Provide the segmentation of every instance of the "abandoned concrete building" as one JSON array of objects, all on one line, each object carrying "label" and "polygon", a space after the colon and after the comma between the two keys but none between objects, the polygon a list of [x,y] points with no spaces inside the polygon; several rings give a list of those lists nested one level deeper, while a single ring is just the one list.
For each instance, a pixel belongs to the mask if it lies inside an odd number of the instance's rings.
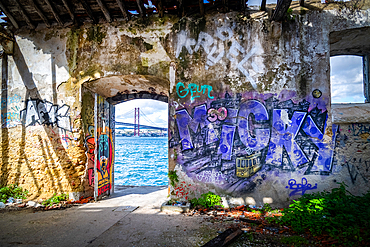
[{"label": "abandoned concrete building", "polygon": [[[263,204],[282,205],[304,194],[333,189],[343,182],[353,194],[362,194],[370,188],[370,102],[369,75],[370,33],[370,1],[329,2],[280,0],[277,5],[262,4],[260,9],[246,8],[246,1],[187,1],[159,0],[155,1],[95,0],[65,1],[43,0],[2,0],[0,8],[5,15],[1,28],[1,132],[0,171],[1,185],[17,184],[30,191],[30,198],[48,197],[55,193],[67,192],[73,196],[86,195],[99,196],[112,193],[114,180],[115,104],[134,99],[152,99],[168,102],[169,110],[168,143],[169,171],[175,171],[180,181],[168,190],[172,197],[185,200],[212,191],[234,204]],[[364,103],[336,104],[331,102],[330,58],[337,55],[357,55],[363,58]]]}]

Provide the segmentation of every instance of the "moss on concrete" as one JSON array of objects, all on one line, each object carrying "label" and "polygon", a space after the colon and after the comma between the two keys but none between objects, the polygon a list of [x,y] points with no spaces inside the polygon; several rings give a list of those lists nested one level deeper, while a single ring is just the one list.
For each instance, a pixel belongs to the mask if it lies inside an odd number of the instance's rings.
[{"label": "moss on concrete", "polygon": [[86,32],[87,36],[87,39],[85,40],[95,42],[98,44],[101,44],[106,36],[107,35],[105,31],[104,33],[101,26],[95,26],[88,28]]},{"label": "moss on concrete", "polygon": [[79,41],[81,33],[81,29],[73,28],[67,33],[66,53],[67,58],[68,60],[69,74],[72,75],[76,69],[77,55],[79,45]]}]

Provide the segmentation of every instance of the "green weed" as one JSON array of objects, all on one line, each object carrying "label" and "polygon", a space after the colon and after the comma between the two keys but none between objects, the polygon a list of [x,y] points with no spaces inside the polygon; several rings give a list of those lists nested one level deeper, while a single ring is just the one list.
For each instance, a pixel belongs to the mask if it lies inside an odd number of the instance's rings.
[{"label": "green weed", "polygon": [[358,245],[361,241],[370,242],[370,234],[367,230],[370,226],[370,192],[362,196],[355,196],[349,193],[346,189],[346,185],[342,182],[339,188],[335,188],[330,192],[321,192],[303,195],[300,199],[291,204],[288,209],[284,210],[283,216],[281,218],[281,224],[290,225],[295,232],[302,233],[308,231],[315,235],[327,234],[334,239],[338,240],[338,242],[343,243],[347,246],[354,245]]},{"label": "green weed", "polygon": [[52,206],[54,204],[58,204],[62,201],[67,201],[68,199],[68,195],[63,193],[62,194],[57,196],[54,192],[54,196],[49,199],[43,201],[42,204],[42,205],[47,206]]},{"label": "green weed", "polygon": [[174,187],[175,187],[175,186],[179,181],[178,176],[176,172],[177,171],[169,171],[168,174],[168,176],[170,180],[171,185]]},{"label": "green weed", "polygon": [[262,209],[263,209],[264,212],[269,212],[273,211],[272,207],[269,205],[271,204],[265,203]]},{"label": "green weed", "polygon": [[209,193],[202,194],[200,198],[196,199],[198,198],[191,199],[190,202],[191,203],[193,207],[195,207],[199,205],[205,208],[211,208],[217,206],[222,206],[222,200],[220,196],[215,194],[212,192],[207,192]]},{"label": "green weed", "polygon": [[23,188],[18,186],[19,185],[12,184],[1,188],[0,189],[0,201],[4,203],[6,203],[9,198],[12,197],[16,199],[26,199],[29,192],[27,190],[23,190]]},{"label": "green weed", "polygon": [[308,240],[303,237],[299,236],[283,236],[280,240],[280,241],[282,244],[286,244],[290,246],[298,246],[305,245],[309,244]]}]

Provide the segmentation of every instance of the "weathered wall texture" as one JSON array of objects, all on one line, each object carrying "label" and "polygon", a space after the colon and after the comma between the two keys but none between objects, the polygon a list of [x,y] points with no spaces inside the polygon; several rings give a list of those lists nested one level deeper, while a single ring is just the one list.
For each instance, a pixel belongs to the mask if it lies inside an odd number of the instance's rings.
[{"label": "weathered wall texture", "polygon": [[355,123],[360,118],[353,118],[354,123],[338,125],[331,122],[329,60],[331,51],[329,34],[333,32],[370,26],[369,11],[341,11],[333,9],[328,11],[308,13],[296,16],[294,20],[281,23],[271,23],[263,13],[252,20],[234,13],[209,15],[203,20],[182,19],[175,27],[176,31],[170,35],[175,47],[171,56],[177,60],[177,76],[175,85],[171,85],[170,106],[170,168],[175,169],[185,183],[171,189],[173,196],[183,198],[200,194],[210,190],[222,195],[235,203],[263,205],[266,201],[281,205],[296,197],[307,193],[333,189],[340,182],[345,182],[352,193],[359,194],[368,190],[370,174],[367,167],[370,160],[370,123]]},{"label": "weathered wall texture", "polygon": [[[0,154],[1,184],[17,183],[31,192],[31,197],[47,197],[59,192],[80,192],[91,195],[93,191],[94,177],[92,170],[95,158],[94,93],[86,89],[82,85],[106,97],[117,96],[110,99],[111,104],[135,98],[151,98],[166,101],[168,97],[170,60],[160,41],[171,31],[171,26],[176,19],[166,18],[164,19],[153,18],[146,21],[134,21],[103,26],[87,26],[79,28],[66,28],[40,29],[35,31],[21,30],[15,35],[16,43],[14,54],[3,58],[2,62],[9,65],[3,67],[2,73],[1,116],[1,150]],[[104,165],[98,165],[99,182],[106,177]],[[98,153],[98,157],[107,155]],[[104,190],[109,187],[102,184]],[[106,85],[107,80],[112,84]],[[108,165],[108,172],[112,171]]]},{"label": "weathered wall texture", "polygon": [[[155,18],[103,25],[88,25],[78,28],[26,30],[17,33],[14,55],[3,58],[1,106],[1,184],[17,183],[31,191],[33,197],[59,192],[79,192],[92,193],[94,181],[93,169],[95,156],[94,93],[107,97],[108,102],[114,104],[135,98],[151,98],[169,102],[169,169],[177,171],[181,182],[171,190],[171,196],[181,198],[192,197],[211,190],[236,203],[261,205],[265,202],[281,204],[297,196],[316,191],[329,190],[344,181],[351,192],[360,193],[368,189],[370,153],[370,121],[362,117],[360,122],[333,124],[330,99],[329,61],[332,45],[340,41],[341,45],[335,46],[335,55],[341,52],[342,41],[330,37],[330,33],[370,27],[370,10],[331,9],[318,11],[307,10],[295,13],[295,18],[282,23],[271,22],[265,12],[254,13],[249,17],[234,13],[208,13],[205,18]],[[318,10],[325,5],[317,5]]]}]

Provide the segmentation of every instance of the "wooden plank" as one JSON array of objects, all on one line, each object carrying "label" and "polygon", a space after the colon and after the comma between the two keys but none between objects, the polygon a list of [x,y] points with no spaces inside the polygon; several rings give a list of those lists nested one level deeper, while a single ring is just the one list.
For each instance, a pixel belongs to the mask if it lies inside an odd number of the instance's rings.
[{"label": "wooden plank", "polygon": [[244,12],[246,8],[246,0],[241,0],[241,10]]},{"label": "wooden plank", "polygon": [[239,229],[235,229],[237,230],[232,229],[228,229],[222,233],[205,244],[201,247],[221,247],[226,246],[228,245],[243,233],[244,232]]},{"label": "wooden plank", "polygon": [[109,23],[112,22],[112,19],[110,14],[107,8],[104,3],[100,0],[96,0],[100,7],[106,19]]},{"label": "wooden plank", "polygon": [[11,13],[5,6],[1,0],[0,3],[0,8],[3,13],[8,17],[11,22],[12,25],[17,29],[19,29],[19,26],[17,22]]},{"label": "wooden plank", "polygon": [[184,9],[183,0],[178,0],[178,17],[180,18],[184,16]]},{"label": "wooden plank", "polygon": [[123,15],[125,19],[129,20],[130,18],[130,16],[123,1],[121,0],[116,0],[117,3],[119,7],[120,8]]},{"label": "wooden plank", "polygon": [[64,25],[62,20],[61,19],[59,15],[56,11],[56,10],[53,5],[50,1],[51,0],[44,0],[47,5],[48,5],[52,12],[55,18],[59,25],[63,26]]},{"label": "wooden plank", "polygon": [[246,218],[240,217],[239,220],[244,222],[257,224],[261,224],[261,222],[256,220],[252,220],[248,218]]},{"label": "wooden plank", "polygon": [[163,0],[159,0],[157,4],[158,13],[160,18],[163,18],[164,14],[163,4]]},{"label": "wooden plank", "polygon": [[204,16],[205,12],[204,7],[204,1],[203,0],[199,0],[200,15],[203,16]]},{"label": "wooden plank", "polygon": [[286,15],[287,11],[289,8],[292,1],[293,0],[279,0],[277,4],[274,12],[272,16],[272,20],[275,21],[282,21]]},{"label": "wooden plank", "polygon": [[86,2],[85,0],[80,0],[80,1],[84,8],[86,12],[90,18],[93,22],[94,23],[96,24],[97,22],[97,20],[93,14],[93,13],[90,7]]},{"label": "wooden plank", "polygon": [[222,0],[222,2],[225,8],[225,11],[228,12],[229,10],[229,0]]},{"label": "wooden plank", "polygon": [[41,10],[35,3],[33,0],[28,0],[29,2],[38,14],[48,28],[49,27],[51,26],[50,23],[44,14]]},{"label": "wooden plank", "polygon": [[266,0],[262,0],[261,5],[260,11],[261,10],[262,11],[266,11]]},{"label": "wooden plank", "polygon": [[67,0],[62,0],[62,1],[64,5],[64,6],[69,14],[73,22],[75,21],[75,16],[72,10],[71,9],[70,5]]},{"label": "wooden plank", "polygon": [[136,0],[138,6],[139,12],[141,17],[144,18],[146,15],[146,11],[142,0]]},{"label": "wooden plank", "polygon": [[35,29],[35,26],[34,26],[29,18],[26,13],[21,6],[19,2],[19,0],[14,0],[16,4],[17,8],[17,9],[25,20],[30,29]]}]

